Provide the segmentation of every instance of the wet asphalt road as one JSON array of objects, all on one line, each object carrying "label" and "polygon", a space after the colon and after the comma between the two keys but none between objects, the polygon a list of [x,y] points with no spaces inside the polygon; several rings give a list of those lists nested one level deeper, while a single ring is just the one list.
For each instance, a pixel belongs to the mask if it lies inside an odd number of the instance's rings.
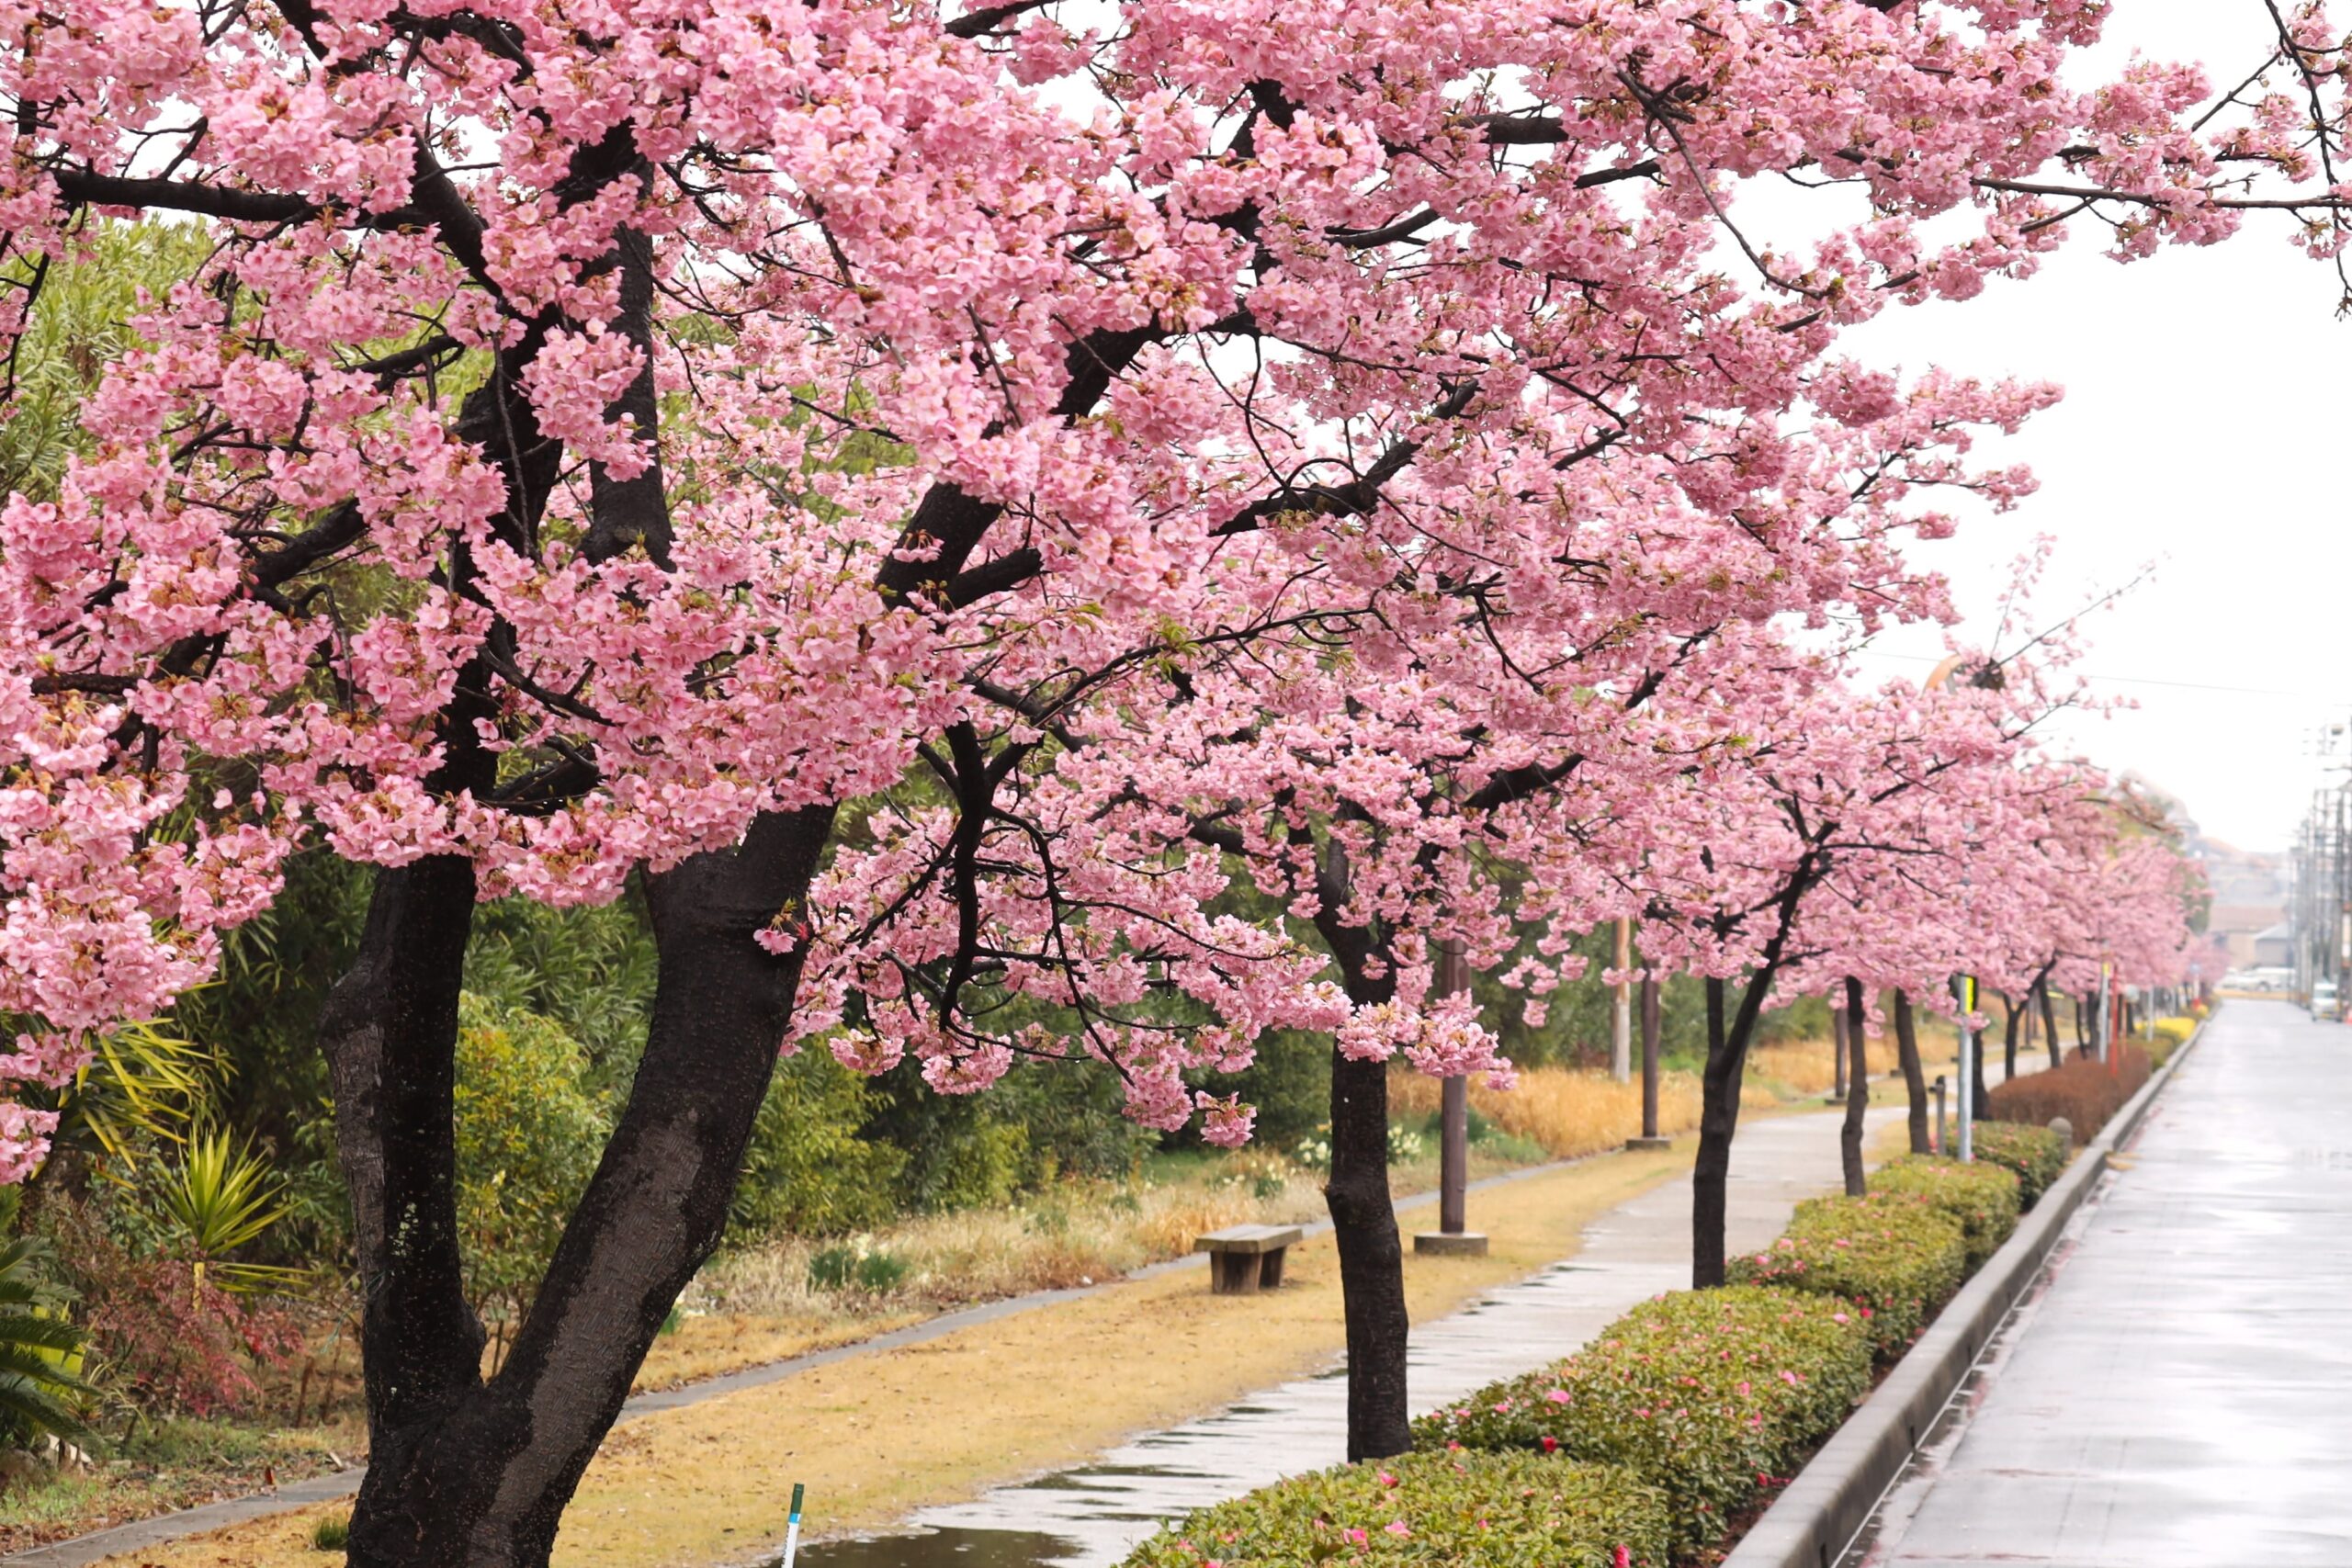
[{"label": "wet asphalt road", "polygon": [[2286,1002],[2235,1000],[2226,1004],[2169,1089],[1979,1394],[1954,1445],[1891,1495],[1881,1537],[1857,1556],[1872,1568],[1979,1568],[1996,1563],[2075,1568],[2352,1568],[2352,1027],[2317,1024]]}]

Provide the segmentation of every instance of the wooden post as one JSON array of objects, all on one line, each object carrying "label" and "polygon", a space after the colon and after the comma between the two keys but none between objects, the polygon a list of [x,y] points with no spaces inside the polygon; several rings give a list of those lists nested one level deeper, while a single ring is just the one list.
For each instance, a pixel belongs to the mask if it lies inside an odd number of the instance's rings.
[{"label": "wooden post", "polygon": [[1645,976],[1640,985],[1641,1066],[1642,1070],[1642,1122],[1640,1134],[1627,1141],[1629,1149],[1665,1149],[1672,1141],[1659,1134],[1660,1044],[1662,1021],[1660,982],[1653,976]]},{"label": "wooden post", "polygon": [[1645,977],[1642,986],[1643,1131],[1645,1138],[1658,1138],[1659,1089],[1659,1053],[1662,1015],[1659,982],[1654,977]]},{"label": "wooden post", "polygon": [[1453,1236],[1463,1234],[1466,1225],[1466,1161],[1467,1119],[1466,1080],[1459,1075],[1443,1079],[1442,1098],[1441,1231]]},{"label": "wooden post", "polygon": [[[1466,1230],[1467,1142],[1467,1106],[1466,1079],[1458,1074],[1442,1080],[1441,1111],[1440,1227],[1437,1233],[1418,1233],[1415,1238],[1415,1251],[1457,1254],[1485,1254],[1487,1238]],[[1469,990],[1465,957],[1457,942],[1439,943],[1432,995],[1436,999],[1461,994]]]}]

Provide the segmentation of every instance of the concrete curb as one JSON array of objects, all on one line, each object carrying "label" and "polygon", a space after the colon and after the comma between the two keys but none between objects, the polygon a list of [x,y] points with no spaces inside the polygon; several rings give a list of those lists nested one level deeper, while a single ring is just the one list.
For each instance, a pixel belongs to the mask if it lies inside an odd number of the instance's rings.
[{"label": "concrete curb", "polygon": [[2156,1098],[2200,1041],[2206,1026],[2201,1021],[2187,1041],[2113,1118],[2043,1195],[2009,1239],[1958,1292],[1875,1391],[1814,1456],[1723,1562],[1722,1568],[1830,1568],[1863,1527],[2020,1295],[2037,1276],[2062,1231],[2107,1170],[2109,1156],[2135,1134]]}]

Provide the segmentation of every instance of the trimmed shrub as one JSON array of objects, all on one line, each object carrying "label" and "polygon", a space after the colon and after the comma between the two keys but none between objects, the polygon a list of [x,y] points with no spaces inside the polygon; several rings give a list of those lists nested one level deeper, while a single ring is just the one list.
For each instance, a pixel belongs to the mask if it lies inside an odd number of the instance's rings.
[{"label": "trimmed shrub", "polygon": [[1784,1235],[1765,1251],[1732,1259],[1728,1272],[1731,1281],[1777,1285],[1842,1298],[1862,1310],[1875,1353],[1883,1360],[1895,1359],[1966,1276],[1967,1245],[1960,1223],[1939,1212],[1924,1198],[1905,1193],[1885,1193],[1864,1198],[1833,1197],[1804,1201]]},{"label": "trimmed shrub", "polygon": [[1979,1160],[2004,1168],[2018,1178],[2020,1208],[2030,1210],[2064,1170],[2074,1155],[2069,1140],[2046,1127],[2000,1122],[1979,1122],[1973,1128],[1973,1147]]},{"label": "trimmed shrub", "polygon": [[1490,1386],[1416,1422],[1416,1441],[1427,1447],[1457,1444],[1473,1450],[1541,1450],[1577,1461],[1618,1464],[1664,1490],[1671,1509],[1675,1553],[1683,1557],[1713,1541],[1774,1478],[1791,1475],[1815,1443],[1841,1423],[1870,1383],[1871,1348],[1859,1314],[1839,1303],[1787,1291],[1735,1287],[1664,1295],[1632,1310],[1582,1349],[1550,1368]]},{"label": "trimmed shrub", "polygon": [[2154,1066],[2161,1068],[2186,1042],[2199,1024],[2199,1019],[2187,1016],[2172,1016],[2154,1021],[2145,1043]]},{"label": "trimmed shrub", "polygon": [[1142,1543],[1125,1561],[1125,1568],[1285,1568],[1331,1560],[1357,1568],[1442,1563],[1455,1568],[1665,1568],[1669,1551],[1666,1497],[1656,1488],[1620,1468],[1564,1462],[1532,1453],[1421,1452],[1334,1468],[1286,1480],[1196,1513]]},{"label": "trimmed shrub", "polygon": [[2020,1185],[2016,1174],[1996,1162],[1982,1161],[1965,1164],[1954,1159],[1912,1155],[1891,1161],[1870,1177],[1872,1190],[1924,1196],[1936,1210],[1960,1222],[1967,1251],[1966,1268],[1971,1273],[1983,1265],[2014,1231],[2020,1210]]},{"label": "trimmed shrub", "polygon": [[2071,1124],[2077,1145],[2086,1145],[2147,1080],[2152,1069],[2147,1054],[2135,1045],[2126,1045],[2113,1072],[2108,1065],[2085,1056],[2068,1060],[2064,1066],[2012,1079],[1993,1089],[1989,1093],[1990,1120],[2045,1127],[2052,1118],[2064,1116]]}]

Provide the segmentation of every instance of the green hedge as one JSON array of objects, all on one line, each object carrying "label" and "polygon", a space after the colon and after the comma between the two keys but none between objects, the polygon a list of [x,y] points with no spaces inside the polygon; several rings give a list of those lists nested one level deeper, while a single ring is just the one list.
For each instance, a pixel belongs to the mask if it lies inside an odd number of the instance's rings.
[{"label": "green hedge", "polygon": [[1416,1442],[1425,1448],[1455,1444],[1474,1450],[1545,1450],[1575,1461],[1618,1464],[1665,1490],[1673,1512],[1675,1552],[1683,1557],[1713,1541],[1772,1478],[1792,1475],[1814,1445],[1842,1421],[1870,1384],[1871,1349],[1860,1315],[1840,1303],[1792,1292],[1736,1287],[1661,1296],[1629,1312],[1576,1354],[1543,1371],[1487,1387],[1416,1423]]},{"label": "green hedge", "polygon": [[2044,1127],[1996,1122],[1976,1122],[1973,1130],[1973,1149],[1979,1160],[1998,1165],[2018,1178],[2020,1208],[2029,1210],[2065,1169],[2074,1154],[2068,1139]]},{"label": "green hedge", "polygon": [[1835,1197],[1804,1201],[1783,1235],[1767,1250],[1734,1258],[1728,1271],[1731,1281],[1779,1285],[1836,1296],[1856,1303],[1869,1322],[1871,1338],[1881,1359],[1893,1360],[1914,1339],[1927,1320],[1956,1290],[1967,1272],[1967,1247],[1962,1226],[1922,1198],[1903,1192],[1862,1198]]},{"label": "green hedge", "polygon": [[1125,1560],[1127,1568],[1293,1568],[1330,1561],[1353,1568],[1402,1568],[1408,1564],[1446,1564],[1450,1568],[1666,1568],[1670,1549],[1667,1498],[1658,1489],[1622,1468],[1565,1462],[1535,1453],[1439,1452],[1341,1466],[1289,1479],[1196,1513],[1141,1544]]},{"label": "green hedge", "polygon": [[1999,1164],[1987,1161],[1967,1162],[1914,1154],[1889,1162],[1870,1178],[1872,1191],[1910,1194],[1926,1198],[1932,1206],[1962,1224],[1967,1253],[1966,1268],[1971,1273],[1983,1265],[2014,1231],[2020,1213],[2018,1176]]}]

